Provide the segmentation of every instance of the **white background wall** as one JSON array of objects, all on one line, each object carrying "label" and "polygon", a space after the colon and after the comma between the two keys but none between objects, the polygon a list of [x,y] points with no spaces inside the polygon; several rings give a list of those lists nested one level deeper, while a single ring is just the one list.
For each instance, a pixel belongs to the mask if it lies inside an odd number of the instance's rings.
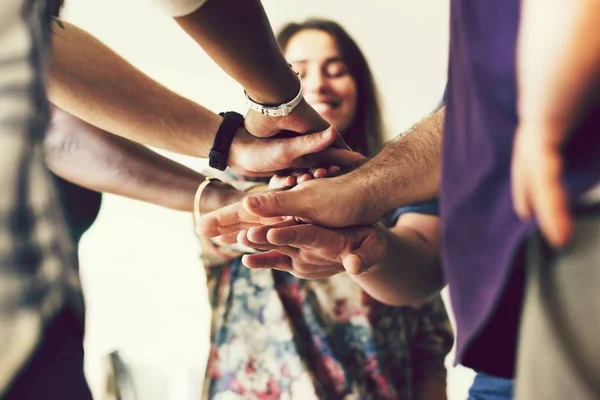
[{"label": "white background wall", "polygon": [[[102,385],[100,361],[107,352],[117,349],[147,378],[143,400],[172,398],[176,399],[197,398],[196,393],[182,393],[184,389],[199,384],[207,354],[209,315],[203,270],[197,256],[198,246],[192,231],[191,216],[124,199],[106,195],[99,219],[84,238],[81,248],[82,276],[88,307],[87,335],[86,339],[87,371],[93,390],[97,393]],[[400,133],[417,121],[439,102],[446,78],[449,10],[449,0],[371,0],[362,2],[342,0],[263,0],[264,5],[275,29],[287,22],[311,16],[327,17],[337,20],[354,36],[369,60],[382,94],[386,123],[390,134]],[[89,31],[147,74],[173,90],[215,111],[231,110],[245,111],[240,87],[216,67],[197,45],[182,32],[174,22],[154,8],[149,0],[69,0],[63,17]],[[467,370],[450,370],[449,390],[452,399],[464,399],[471,375]],[[168,154],[192,167],[204,166],[202,161]]]}]

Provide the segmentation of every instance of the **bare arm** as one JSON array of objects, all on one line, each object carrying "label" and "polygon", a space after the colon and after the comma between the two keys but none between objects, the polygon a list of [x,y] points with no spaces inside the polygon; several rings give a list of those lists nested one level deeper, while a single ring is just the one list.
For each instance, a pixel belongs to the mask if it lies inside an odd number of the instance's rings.
[{"label": "bare arm", "polygon": [[[102,129],[133,141],[187,155],[207,158],[222,117],[184,98],[162,86],[139,71],[91,35],[71,24],[62,21],[64,29],[56,25],[52,36],[53,46],[49,92],[51,102],[73,115]],[[321,162],[331,162],[343,165],[352,164],[361,159],[360,155],[345,150],[328,148],[337,139],[337,133],[329,130],[323,135],[316,133],[302,137],[287,138],[258,139],[248,133],[244,126],[239,128],[233,140],[229,155],[229,167],[243,174],[271,176],[274,172],[293,166],[300,167],[312,166]]]},{"label": "bare arm", "polygon": [[441,177],[441,160],[442,140],[445,112],[445,106],[418,123],[403,135],[387,143],[381,152],[362,166],[346,176],[348,180],[356,180],[357,184],[366,189],[367,199],[365,207],[368,215],[372,215],[378,218],[384,213],[397,207],[425,200],[433,199],[438,196]]},{"label": "bare arm", "polygon": [[585,110],[592,94],[598,94],[598,86],[600,75],[600,35],[598,35],[598,22],[600,18],[600,0],[554,0],[549,3],[543,0],[524,0],[522,4],[521,26],[518,41],[518,74],[519,96],[518,110],[521,124],[554,124],[567,132]]},{"label": "bare arm", "polygon": [[217,64],[244,87],[255,101],[263,103],[278,103],[291,100],[297,93],[299,86],[298,79],[290,68],[280,49],[260,0],[209,0],[192,14],[175,19],[189,35],[196,40]]},{"label": "bare arm", "polygon": [[567,243],[574,230],[569,210],[569,200],[562,181],[563,163],[562,147],[578,121],[587,114],[592,104],[597,106],[600,77],[600,36],[597,31],[600,18],[600,0],[556,0],[549,2],[541,0],[526,0],[522,2],[521,25],[518,40],[518,63],[517,67],[519,96],[518,103],[519,123],[515,140],[512,169],[513,198],[516,212],[524,219],[536,217],[543,232],[552,245],[560,247]]},{"label": "bare arm", "polygon": [[[299,79],[288,65],[280,49],[260,0],[209,0],[195,12],[175,19],[182,27],[207,53],[221,68],[242,85],[254,101],[264,104],[281,104],[294,98],[300,87]],[[306,133],[324,130],[329,124],[303,100],[288,116],[275,118],[264,116],[255,111],[249,110],[246,120],[246,127],[254,136],[265,137],[274,135],[283,130],[298,133]],[[343,147],[343,141],[340,136],[336,145]]]},{"label": "bare arm", "polygon": [[[401,216],[394,227],[390,229],[380,228],[387,244],[386,249],[381,262],[376,264],[373,272],[369,272],[357,274],[360,268],[356,268],[352,277],[370,295],[383,303],[395,305],[420,305],[443,288],[444,282],[439,260],[439,217],[409,213]],[[369,267],[365,262],[367,258],[363,256],[360,248],[351,254],[357,255],[362,268]],[[350,260],[344,260],[344,266],[348,269]]]},{"label": "bare arm", "polygon": [[[45,139],[45,153],[48,166],[56,174],[67,180],[92,190],[120,195],[177,210],[192,212],[194,196],[199,184],[204,180],[204,176],[184,166],[162,156],[141,145],[111,134],[89,124],[59,109],[54,108],[52,122]],[[226,184],[211,183],[204,192],[202,210],[213,210],[228,204],[241,198],[243,194]]]},{"label": "bare arm", "polygon": [[133,141],[187,155],[206,158],[211,148],[214,136],[222,120],[218,115],[171,91],[142,73],[90,34],[74,25],[62,21],[64,29],[53,25],[51,68],[51,74],[49,84],[49,98],[51,102],[79,118],[84,120],[109,132],[113,132]]}]

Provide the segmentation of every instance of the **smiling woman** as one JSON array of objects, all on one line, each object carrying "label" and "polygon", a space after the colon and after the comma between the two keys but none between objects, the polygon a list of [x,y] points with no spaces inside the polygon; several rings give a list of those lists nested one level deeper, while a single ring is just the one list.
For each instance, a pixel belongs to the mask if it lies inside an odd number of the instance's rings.
[{"label": "smiling woman", "polygon": [[369,156],[380,150],[384,142],[384,136],[378,92],[372,73],[365,57],[355,42],[341,26],[333,21],[318,19],[311,19],[301,24],[291,23],[284,26],[278,35],[277,39],[287,59],[298,71],[301,76],[305,100],[331,124],[337,127],[350,147],[355,150]]}]

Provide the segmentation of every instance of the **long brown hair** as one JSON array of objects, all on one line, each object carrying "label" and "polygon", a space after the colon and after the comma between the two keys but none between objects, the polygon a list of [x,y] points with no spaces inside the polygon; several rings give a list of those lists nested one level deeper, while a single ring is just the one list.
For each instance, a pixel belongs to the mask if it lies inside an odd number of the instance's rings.
[{"label": "long brown hair", "polygon": [[312,18],[303,22],[286,24],[278,33],[277,40],[283,52],[293,36],[303,30],[310,29],[320,30],[329,34],[335,39],[338,50],[357,86],[357,100],[356,111],[353,121],[343,134],[345,140],[351,148],[371,157],[382,148],[384,141],[383,125],[379,97],[372,73],[364,55],[356,43],[346,31],[337,23],[330,20]]}]

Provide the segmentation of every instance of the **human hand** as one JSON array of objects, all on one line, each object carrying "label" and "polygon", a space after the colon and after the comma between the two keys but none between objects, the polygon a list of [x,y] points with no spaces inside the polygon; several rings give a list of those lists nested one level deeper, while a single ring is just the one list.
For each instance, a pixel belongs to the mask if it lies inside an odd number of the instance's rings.
[{"label": "human hand", "polygon": [[518,216],[525,221],[536,218],[542,232],[550,244],[555,247],[564,247],[573,235],[573,223],[569,208],[569,202],[562,175],[563,169],[562,147],[567,135],[567,129],[558,129],[550,124],[544,125],[530,125],[521,123],[516,132],[513,151],[511,171],[512,176],[511,181],[514,208]]},{"label": "human hand", "polygon": [[326,168],[324,167],[314,168],[303,171],[297,171],[290,174],[282,175],[274,175],[270,180],[268,187],[270,189],[279,189],[290,188],[313,179],[318,179],[340,175],[341,169],[337,166],[330,166]]},{"label": "human hand", "polygon": [[280,171],[292,168],[309,168],[324,165],[338,165],[343,168],[355,166],[363,160],[364,156],[346,149],[331,147],[339,135],[335,127],[326,127],[325,131],[298,136],[290,137],[258,138],[253,136],[243,128],[238,129],[230,148],[228,166],[237,172],[247,176],[272,176]]},{"label": "human hand", "polygon": [[[245,210],[241,201],[247,194],[234,190],[228,190],[229,185],[221,183],[208,185],[202,198],[203,202],[202,209],[212,211],[207,214],[208,218],[202,218],[198,221],[197,232],[199,236],[208,237],[223,236],[218,239],[224,244],[233,244],[238,231],[254,226],[260,226],[264,223],[278,222],[287,219],[283,217],[261,218],[250,214]],[[270,181],[268,188],[272,191],[284,189],[309,180],[337,175],[340,171],[339,166],[332,166],[325,168],[316,168],[301,172],[295,172],[289,175],[274,175]]]},{"label": "human hand", "polygon": [[264,115],[257,111],[250,109],[245,118],[245,125],[248,132],[257,137],[264,138],[276,136],[281,132],[285,131],[299,135],[309,133],[323,131],[329,128],[330,124],[322,117],[307,103],[303,98],[300,103],[287,116],[279,117],[272,117]]},{"label": "human hand", "polygon": [[339,177],[310,180],[287,191],[271,191],[257,195],[249,195],[234,206],[226,207],[204,215],[198,222],[199,232],[206,236],[211,237],[226,235],[236,235],[239,231],[268,223],[275,218],[283,219],[293,217],[297,220],[329,227],[339,227],[361,225],[372,225],[380,219],[385,211],[380,210],[372,200],[367,189],[363,187],[361,183],[349,175],[343,175]]},{"label": "human hand", "polygon": [[246,267],[259,269],[268,268],[287,271],[300,278],[307,279],[318,279],[325,278],[344,271],[354,275],[377,270],[385,257],[387,246],[385,236],[377,227],[354,227],[342,229],[332,229],[311,225],[295,225],[293,221],[285,221],[275,225],[252,228],[246,231],[241,231],[237,236],[238,243],[266,251],[266,252],[244,256],[242,261]]}]

